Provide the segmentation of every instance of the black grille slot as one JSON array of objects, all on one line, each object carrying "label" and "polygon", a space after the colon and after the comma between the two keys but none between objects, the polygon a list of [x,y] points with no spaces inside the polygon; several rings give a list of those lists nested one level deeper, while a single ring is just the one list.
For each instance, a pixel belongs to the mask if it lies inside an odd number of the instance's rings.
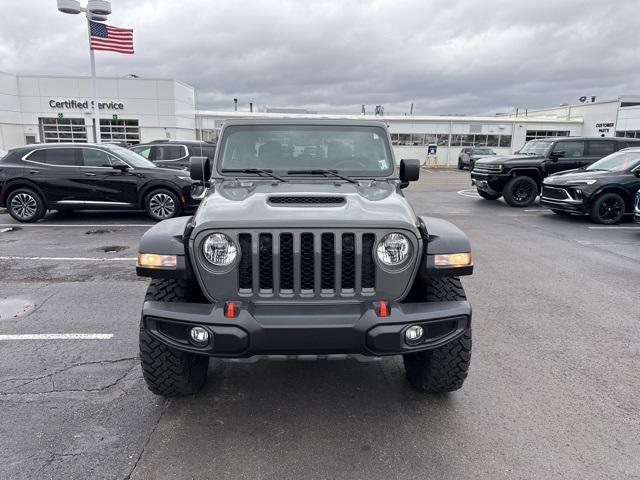
[{"label": "black grille slot", "polygon": [[341,284],[341,289],[355,289],[355,265],[356,261],[355,248],[355,239],[354,234],[348,233],[342,235],[342,263],[341,267],[342,271]]},{"label": "black grille slot", "polygon": [[301,290],[314,290],[314,237],[312,233],[303,233],[301,235],[300,256],[301,254],[300,270]]},{"label": "black grille slot", "polygon": [[331,233],[323,233],[321,236],[321,290],[334,290],[335,274],[335,236]]},{"label": "black grille slot", "polygon": [[269,290],[273,289],[273,243],[271,234],[260,234],[259,239],[259,288],[262,290]]},{"label": "black grille slot", "polygon": [[547,198],[556,199],[562,200],[567,199],[567,192],[563,189],[551,187],[544,186],[542,192],[542,196]]},{"label": "black grille slot", "polygon": [[252,289],[252,263],[251,238],[251,234],[239,234],[239,241],[241,252],[241,256],[239,266],[239,289]]},{"label": "black grille slot", "polygon": [[293,234],[289,233],[284,233],[280,235],[280,288],[283,290],[293,290],[294,286],[294,269],[293,246]]},{"label": "black grille slot", "polygon": [[373,255],[373,249],[375,238],[374,234],[368,234],[363,234],[362,241],[362,288],[375,288],[375,267]]},{"label": "black grille slot", "polygon": [[274,196],[269,198],[269,203],[276,205],[331,205],[335,206],[344,204],[345,202],[344,197],[330,196]]}]

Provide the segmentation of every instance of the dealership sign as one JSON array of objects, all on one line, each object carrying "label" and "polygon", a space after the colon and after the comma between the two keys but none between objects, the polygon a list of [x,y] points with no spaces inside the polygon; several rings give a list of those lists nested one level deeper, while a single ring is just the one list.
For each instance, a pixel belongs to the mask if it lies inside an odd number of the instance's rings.
[{"label": "dealership sign", "polygon": [[598,132],[602,134],[606,134],[610,133],[614,126],[614,123],[610,122],[606,122],[608,123],[596,123],[595,126]]},{"label": "dealership sign", "polygon": [[[49,107],[57,109],[63,108],[70,109],[93,109],[94,101],[86,100],[83,101],[79,100],[57,100],[51,99],[49,102]],[[124,110],[124,104],[116,101],[110,101],[108,102],[98,102],[98,108],[102,110]]]}]

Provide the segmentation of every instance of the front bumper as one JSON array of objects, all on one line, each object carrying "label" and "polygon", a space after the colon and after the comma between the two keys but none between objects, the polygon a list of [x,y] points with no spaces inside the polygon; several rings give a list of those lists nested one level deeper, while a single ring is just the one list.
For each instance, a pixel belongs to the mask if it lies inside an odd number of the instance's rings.
[{"label": "front bumper", "polygon": [[553,210],[557,210],[564,211],[572,213],[588,213],[590,208],[581,201],[579,202],[563,200],[552,199],[541,197],[540,200],[540,204],[545,207]]},{"label": "front bumper", "polygon": [[[415,303],[390,303],[389,317],[378,317],[375,302],[343,305],[261,305],[246,303],[237,305],[235,318],[224,317],[224,305],[214,304],[174,303],[145,301],[142,312],[143,328],[152,336],[161,342],[176,349],[218,357],[243,358],[259,355],[311,355],[360,354],[370,356],[395,355],[436,348],[449,342],[461,335],[471,325],[471,305],[466,301]],[[199,347],[188,342],[190,328],[200,326],[207,330],[212,340],[207,346]],[[425,333],[423,342],[414,346],[406,345],[403,332],[411,325],[421,325]]]},{"label": "front bumper", "polygon": [[474,170],[471,173],[471,184],[481,190],[493,195],[502,193],[504,186],[510,178],[510,174],[486,173],[479,173]]}]

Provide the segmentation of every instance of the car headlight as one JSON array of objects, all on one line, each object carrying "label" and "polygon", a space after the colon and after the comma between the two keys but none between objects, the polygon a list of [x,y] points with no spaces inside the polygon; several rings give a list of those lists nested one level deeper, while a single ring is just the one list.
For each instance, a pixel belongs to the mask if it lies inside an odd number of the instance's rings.
[{"label": "car headlight", "polygon": [[221,233],[215,233],[208,236],[203,243],[203,254],[207,261],[215,266],[222,267],[229,266],[235,259],[237,255],[237,247],[233,241],[226,235]]},{"label": "car headlight", "polygon": [[591,185],[595,183],[597,181],[594,179],[590,180],[574,180],[567,182],[567,185],[583,185],[581,184]]},{"label": "car headlight", "polygon": [[190,176],[177,176],[177,178],[184,181],[188,181],[191,182],[192,180]]},{"label": "car headlight", "polygon": [[400,233],[390,233],[385,236],[378,244],[376,251],[377,257],[380,262],[387,266],[397,266],[402,264],[410,257],[411,251],[411,244],[408,238],[404,235]]}]

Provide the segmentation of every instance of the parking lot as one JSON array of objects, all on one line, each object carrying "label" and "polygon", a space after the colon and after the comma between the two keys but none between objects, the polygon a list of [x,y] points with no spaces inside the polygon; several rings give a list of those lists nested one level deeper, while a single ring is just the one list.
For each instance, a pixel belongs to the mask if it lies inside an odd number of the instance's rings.
[{"label": "parking lot", "polygon": [[581,217],[562,218],[536,205],[526,209],[508,208],[503,201],[482,201],[470,186],[468,171],[423,170],[421,180],[405,190],[418,214],[447,218],[466,232],[471,239],[476,265],[475,274],[462,280],[474,309],[474,349],[470,375],[462,390],[444,397],[419,396],[406,385],[401,358],[369,362],[341,361],[243,363],[212,361],[207,386],[199,395],[167,401],[147,392],[136,356],[139,311],[148,281],[135,277],[134,262],[138,239],[152,224],[144,214],[86,213],[50,214],[38,224],[18,224],[8,215],[0,213],[0,358],[0,478],[107,478],[111,479],[206,478],[295,479],[318,478],[380,479],[441,478],[540,478],[640,478],[640,398],[640,225],[629,222],[610,227],[598,226]]}]

